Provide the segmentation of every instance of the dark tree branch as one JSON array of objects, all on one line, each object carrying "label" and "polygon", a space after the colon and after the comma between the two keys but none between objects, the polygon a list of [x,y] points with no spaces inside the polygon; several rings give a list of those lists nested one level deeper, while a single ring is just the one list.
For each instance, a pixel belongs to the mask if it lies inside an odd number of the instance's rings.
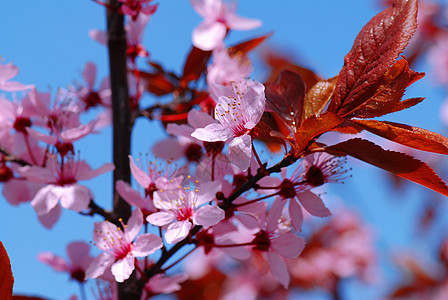
[{"label": "dark tree branch", "polygon": [[[119,7],[120,3],[116,0],[107,0],[107,28],[109,59],[110,79],[112,95],[113,127],[113,162],[115,166],[113,177],[113,186],[118,179],[130,183],[130,172],[128,156],[130,153],[131,133],[132,129],[131,120],[131,111],[129,102],[127,78],[127,61],[126,50],[127,46],[126,33],[124,27],[124,16],[118,13],[118,9],[112,9]],[[113,194],[113,212],[127,221],[131,214],[131,207],[119,196],[114,187]],[[118,293],[118,299],[140,299],[140,295],[141,291],[131,291],[130,287],[132,286],[136,279],[135,273],[126,282],[119,284]]]}]

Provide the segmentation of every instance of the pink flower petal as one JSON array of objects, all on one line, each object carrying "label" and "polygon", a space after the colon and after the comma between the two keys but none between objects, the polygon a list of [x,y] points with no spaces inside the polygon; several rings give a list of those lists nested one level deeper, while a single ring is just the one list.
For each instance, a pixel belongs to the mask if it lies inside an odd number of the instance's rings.
[{"label": "pink flower petal", "polygon": [[61,133],[61,138],[66,142],[72,142],[82,138],[93,132],[97,122],[97,120],[95,120],[88,123],[89,124],[84,124],[77,127],[72,128],[65,130]]},{"label": "pink flower petal", "polygon": [[81,241],[76,241],[78,242],[73,242],[68,245],[67,248],[67,252],[68,256],[71,261],[73,266],[76,267],[80,267],[86,269],[90,263],[93,259],[89,254],[90,250],[90,246],[88,243]]},{"label": "pink flower petal", "polygon": [[219,22],[211,21],[204,21],[196,27],[193,31],[192,37],[193,45],[202,50],[207,51],[213,50],[221,44],[225,37],[227,29],[225,25]]},{"label": "pink flower petal", "polygon": [[198,110],[193,109],[189,111],[188,116],[188,123],[194,128],[201,128],[205,127],[210,124],[215,123],[215,120],[208,114]]},{"label": "pink flower petal", "polygon": [[225,214],[224,210],[223,210],[217,206],[205,205],[196,210],[193,217],[193,222],[198,225],[207,226],[211,226],[215,225],[219,222],[225,218]]},{"label": "pink flower petal", "polygon": [[62,207],[58,204],[46,214],[40,215],[38,215],[38,218],[41,223],[45,228],[50,229],[53,227],[58,220],[62,212]]},{"label": "pink flower petal", "polygon": [[[190,126],[184,124],[178,125],[180,124],[169,123],[167,126],[166,131],[167,133],[172,135],[175,136],[180,136],[191,137],[191,134],[195,131],[193,130],[195,129]],[[206,126],[201,126],[204,127]]]},{"label": "pink flower petal", "polygon": [[304,239],[295,235],[295,233],[288,232],[281,234],[272,240],[271,245],[272,249],[279,254],[287,258],[294,258],[300,255],[300,254],[304,248],[306,243]]},{"label": "pink flower petal", "polygon": [[249,168],[251,159],[252,151],[252,146],[251,142],[252,142],[251,136],[247,135],[242,135],[244,136],[235,137],[230,143],[228,148],[229,158],[231,162],[238,167],[243,171],[247,170]]},{"label": "pink flower petal", "polygon": [[112,273],[114,277],[117,282],[124,282],[124,280],[128,279],[132,273],[135,268],[133,255],[127,255],[126,257],[112,264],[111,269]]},{"label": "pink flower petal", "polygon": [[301,192],[298,196],[298,198],[303,207],[308,211],[311,215],[319,217],[327,217],[331,215],[331,213],[327,207],[325,205],[320,197],[316,195],[312,192],[308,190],[307,191]]},{"label": "pink flower petal", "polygon": [[[179,159],[183,157],[185,153],[184,151],[184,147],[180,144],[179,140],[175,138],[170,138],[168,139],[162,140],[158,142],[153,146],[152,151],[154,155],[163,159],[168,160],[175,160]],[[168,124],[171,125],[173,124]]]},{"label": "pink flower petal", "polygon": [[198,198],[196,201],[196,207],[197,207],[203,204],[211,201],[215,199],[216,193],[220,191],[222,186],[220,182],[218,181],[212,181],[200,184],[199,189],[199,193]]},{"label": "pink flower petal", "polygon": [[8,64],[0,64],[0,81],[6,81],[14,77],[18,74],[19,70],[15,65],[11,63],[6,63]]},{"label": "pink flower petal", "polygon": [[286,265],[284,261],[277,253],[271,252],[267,252],[266,254],[269,267],[273,276],[284,288],[288,288],[290,280],[290,278]]},{"label": "pink flower petal", "polygon": [[165,234],[165,238],[168,244],[174,244],[182,240],[187,237],[190,231],[192,224],[188,221],[183,221],[179,222],[176,222],[169,225]]},{"label": "pink flower petal", "polygon": [[145,288],[155,294],[161,294],[172,293],[181,289],[180,284],[189,278],[184,274],[180,274],[172,276],[166,276],[162,274],[157,274],[150,279],[145,286]]},{"label": "pink flower petal", "polygon": [[55,179],[54,174],[50,169],[33,166],[25,166],[18,169],[17,168],[17,173],[20,175],[33,182],[41,183],[45,183],[54,182],[56,181],[56,177]]},{"label": "pink flower petal", "polygon": [[59,198],[59,194],[57,194],[53,193],[53,190],[56,186],[49,184],[40,189],[34,197],[32,201],[31,200],[31,204],[35,210],[38,215],[43,215],[48,213],[58,204]]},{"label": "pink flower petal", "polygon": [[138,183],[144,188],[147,189],[152,182],[152,181],[146,173],[136,166],[131,155],[129,155],[129,159],[130,169],[133,176]]},{"label": "pink flower petal", "polygon": [[93,86],[95,82],[97,70],[96,71],[96,66],[93,62],[88,62],[85,66],[82,75],[88,86],[89,90],[92,90]]},{"label": "pink flower petal", "polygon": [[129,204],[133,206],[135,206],[141,209],[146,207],[147,203],[141,196],[139,192],[134,189],[126,182],[122,180],[118,180],[116,183],[115,188],[119,195]]},{"label": "pink flower petal", "polygon": [[115,167],[112,163],[104,163],[100,168],[93,170],[89,168],[90,169],[85,169],[81,170],[81,168],[78,168],[78,171],[76,175],[76,179],[79,180],[88,180],[98,176],[104,173],[112,171],[116,168]]},{"label": "pink flower petal", "polygon": [[56,271],[62,272],[63,271],[68,271],[69,269],[68,265],[64,259],[49,252],[40,252],[37,257],[38,261],[39,261],[48,265],[54,269]]},{"label": "pink flower petal", "polygon": [[54,145],[58,142],[57,137],[48,135],[31,128],[27,127],[29,128],[26,128],[27,133],[32,137],[38,140],[51,145]]},{"label": "pink flower petal", "polygon": [[150,255],[163,246],[163,242],[161,238],[153,234],[144,234],[139,236],[138,236],[136,240],[133,245],[134,245],[134,247],[132,251],[132,254],[137,257],[144,257]]},{"label": "pink flower petal", "polygon": [[98,42],[101,44],[106,45],[108,44],[107,39],[107,34],[106,32],[95,29],[93,29],[88,32],[89,37]]},{"label": "pink flower petal", "polygon": [[233,13],[228,15],[227,16],[226,22],[229,28],[235,30],[251,30],[259,27],[262,26],[262,22],[260,20],[243,17],[237,15]]},{"label": "pink flower petal", "polygon": [[116,258],[108,253],[104,252],[100,254],[95,258],[93,260],[87,269],[85,273],[85,278],[97,278],[103,274],[105,270],[113,264]]},{"label": "pink flower petal", "polygon": [[217,123],[207,125],[205,128],[198,128],[190,135],[193,137],[199,140],[211,142],[223,141],[227,141],[229,138],[233,137],[233,133],[227,128],[222,125]]},{"label": "pink flower petal", "polygon": [[133,210],[131,216],[127,222],[127,226],[124,231],[124,234],[128,242],[131,243],[135,238],[138,234],[143,224],[143,215],[140,209],[136,208],[138,209]]},{"label": "pink flower petal", "polygon": [[147,222],[148,222],[153,225],[158,226],[163,226],[172,223],[175,219],[174,215],[168,212],[160,211],[162,212],[157,212],[150,215],[146,218]]},{"label": "pink flower petal", "polygon": [[59,195],[61,206],[67,209],[73,210],[77,212],[87,209],[91,198],[91,194],[87,187],[77,184],[73,184],[66,186],[53,188],[52,192]]},{"label": "pink flower petal", "polygon": [[284,205],[287,204],[285,200],[281,198],[276,198],[269,211],[267,218],[266,225],[266,229],[268,232],[272,232],[277,228],[278,224],[278,220],[280,219]]},{"label": "pink flower petal", "polygon": [[303,213],[302,208],[298,203],[296,199],[290,199],[289,206],[289,213],[293,227],[298,231],[301,231],[302,226],[303,222]]}]

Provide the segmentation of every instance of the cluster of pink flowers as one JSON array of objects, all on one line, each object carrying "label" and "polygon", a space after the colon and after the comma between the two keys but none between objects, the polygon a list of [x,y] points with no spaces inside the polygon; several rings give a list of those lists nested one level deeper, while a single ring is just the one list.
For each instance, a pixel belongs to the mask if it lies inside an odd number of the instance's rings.
[{"label": "cluster of pink flowers", "polygon": [[[82,182],[115,170],[113,163],[106,163],[94,170],[82,157],[76,142],[102,129],[112,123],[111,85],[108,76],[96,87],[97,68],[93,62],[86,63],[82,72],[83,83],[76,82],[53,97],[48,93],[38,92],[35,86],[12,81],[19,69],[11,63],[0,65],[0,114],[0,179],[5,197],[13,206],[29,201],[40,221],[47,228],[53,227],[59,219],[63,208],[85,215],[100,214],[105,220],[94,224],[91,242],[101,253],[91,257],[89,244],[79,241],[67,245],[68,261],[49,252],[41,253],[37,259],[57,271],[69,273],[71,278],[83,284],[89,280],[97,282],[101,299],[117,299],[117,283],[134,282],[142,299],[165,293],[174,293],[202,278],[206,282],[215,274],[225,273],[226,265],[238,264],[245,267],[224,279],[219,292],[223,299],[249,299],[279,297],[290,286],[304,288],[316,287],[334,290],[338,280],[351,277],[371,280],[375,261],[371,232],[350,212],[337,213],[326,226],[306,232],[307,219],[333,216],[319,188],[328,183],[338,183],[350,177],[344,167],[345,159],[331,155],[320,140],[321,132],[309,125],[324,114],[315,112],[294,120],[297,131],[284,134],[264,121],[295,117],[293,110],[299,105],[287,99],[283,104],[290,110],[286,117],[269,109],[269,85],[249,78],[253,67],[246,50],[256,46],[252,40],[244,51],[233,51],[226,46],[224,40],[230,30],[249,30],[261,26],[261,21],[237,16],[235,2],[229,3],[222,0],[191,0],[192,8],[205,19],[192,31],[193,48],[185,64],[206,60],[201,72],[185,67],[183,76],[165,71],[161,65],[150,62],[156,73],[140,72],[136,59],[150,56],[142,42],[144,30],[158,6],[150,0],[119,0],[119,7],[108,7],[126,16],[127,49],[123,61],[128,68],[129,98],[132,114],[132,127],[136,118],[162,119],[169,137],[155,144],[153,151],[156,158],[167,162],[152,161],[126,153],[134,185],[124,180],[114,182],[115,191],[129,207],[129,214],[100,208],[96,201],[97,196]],[[162,95],[172,94],[175,99],[171,106],[160,103],[145,109],[139,100],[147,86],[155,83],[161,84]],[[281,163],[271,165],[271,158],[258,154],[259,142],[263,137],[269,142],[278,138],[285,151]],[[174,261],[175,254],[191,254],[195,261],[173,275],[171,268],[181,260]],[[188,70],[203,79],[208,88],[202,90],[189,83]],[[303,101],[304,91],[284,91],[283,83],[277,85],[279,98],[293,95]],[[92,29],[90,36],[101,44],[107,45],[107,33]],[[212,109],[199,105],[199,99],[206,99]],[[308,136],[308,127],[297,122],[302,121],[318,134]],[[306,146],[300,148],[298,138],[303,133]],[[336,122],[343,117],[326,110]],[[439,44],[441,50],[447,48],[447,44]],[[445,80],[443,69],[439,77]]]}]

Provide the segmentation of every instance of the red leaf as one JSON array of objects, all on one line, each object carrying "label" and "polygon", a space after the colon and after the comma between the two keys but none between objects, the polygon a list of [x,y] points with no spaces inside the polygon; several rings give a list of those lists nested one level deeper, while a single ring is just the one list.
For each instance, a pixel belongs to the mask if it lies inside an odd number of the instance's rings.
[{"label": "red leaf", "polygon": [[255,48],[269,37],[271,36],[271,34],[267,34],[262,36],[261,36],[238,44],[227,49],[228,52],[230,56],[232,56],[239,53],[242,54],[247,54],[247,53]]},{"label": "red leaf", "polygon": [[296,132],[294,136],[296,144],[296,155],[301,155],[303,151],[309,147],[315,139],[324,133],[331,130],[335,127],[342,123],[344,120],[340,117],[330,112],[326,112],[318,117],[315,115],[313,115],[303,121],[301,128]]},{"label": "red leaf", "polygon": [[304,102],[304,113],[303,120],[314,114],[318,115],[322,112],[329,102],[333,94],[333,93],[337,79],[337,76],[327,80],[323,80],[318,82],[314,85],[307,91]]},{"label": "red leaf", "polygon": [[146,89],[151,93],[157,96],[160,96],[168,94],[173,92],[176,90],[176,86],[169,80],[167,78],[165,74],[161,73],[152,73],[141,71],[140,70],[140,74],[142,78],[146,83]]},{"label": "red leaf", "polygon": [[417,0],[395,0],[391,7],[385,9],[370,20],[361,30],[355,40],[352,48],[349,53],[345,56],[344,65],[339,75],[332,102],[330,104],[329,110],[337,113],[342,116],[347,114],[367,100],[373,97],[382,83],[384,75],[399,55],[404,49],[415,30],[417,25],[416,21],[417,15]]},{"label": "red leaf", "polygon": [[288,70],[283,70],[278,77],[275,82],[265,84],[266,90],[265,89],[267,104],[266,102],[266,107],[271,110],[277,112],[280,117],[285,121],[286,125],[290,127],[293,132],[301,125],[303,112],[303,104],[305,93],[305,85],[300,75],[294,71]]},{"label": "red leaf", "polygon": [[422,185],[446,196],[448,196],[448,187],[433,170],[433,169],[426,164],[408,155],[398,152],[383,149],[379,146],[369,141],[358,138],[355,138],[326,148],[330,153],[338,155],[339,154],[349,155],[370,164],[395,174],[398,176]]},{"label": "red leaf", "polygon": [[206,71],[207,64],[209,60],[212,53],[211,51],[205,51],[200,49],[193,46],[188,56],[184,66],[183,73],[181,81],[181,85],[185,86],[188,82],[199,79],[202,73]]},{"label": "red leaf", "polygon": [[418,73],[409,69],[406,59],[401,59],[395,63],[386,73],[381,81],[381,85],[372,97],[351,111],[343,115],[344,117],[349,118],[355,117],[362,118],[372,118],[381,116],[390,113],[406,109],[421,102],[425,98],[412,98],[401,101],[407,86],[420,79],[424,76],[424,73]]},{"label": "red leaf", "polygon": [[14,279],[12,274],[10,261],[6,251],[1,241],[0,243],[0,299],[11,299],[12,297]]},{"label": "red leaf", "polygon": [[263,56],[267,64],[272,68],[271,73],[266,81],[267,82],[271,82],[276,80],[282,70],[288,69],[296,72],[300,74],[305,84],[306,90],[308,90],[314,85],[318,82],[322,80],[322,78],[316,74],[316,73],[309,69],[294,63],[292,58],[289,58],[287,54],[283,53],[275,53],[271,51],[264,54]]},{"label": "red leaf", "polygon": [[403,124],[383,121],[369,120],[351,120],[351,122],[372,133],[395,142],[400,144],[420,150],[425,151],[442,154],[448,154],[448,138],[428,130]]}]

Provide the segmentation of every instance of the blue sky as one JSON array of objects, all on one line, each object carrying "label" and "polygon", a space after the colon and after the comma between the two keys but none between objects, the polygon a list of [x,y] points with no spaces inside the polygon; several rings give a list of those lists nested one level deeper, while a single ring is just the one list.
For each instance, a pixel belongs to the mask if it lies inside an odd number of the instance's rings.
[{"label": "blue sky", "polygon": [[[5,1],[0,12],[0,30],[2,38],[0,45],[0,54],[6,62],[12,62],[21,69],[16,80],[29,84],[35,84],[40,91],[52,90],[53,96],[58,87],[64,87],[76,81],[82,81],[81,73],[85,62],[92,61],[97,65],[100,79],[107,74],[108,62],[106,48],[91,40],[87,35],[88,29],[105,29],[105,10],[92,1],[60,1],[56,0],[26,1]],[[263,20],[263,27],[249,32],[232,32],[227,45],[262,34],[273,33],[267,44],[286,49],[309,67],[315,70],[324,77],[331,77],[337,74],[342,66],[344,56],[350,49],[357,33],[380,9],[376,1],[333,0],[301,1],[293,0],[274,1],[266,0],[253,1],[243,0],[238,2],[238,11],[241,15]],[[59,299],[67,299],[78,291],[77,285],[36,260],[36,255],[41,251],[51,251],[66,258],[65,248],[68,243],[75,240],[89,241],[92,236],[93,222],[101,219],[80,216],[73,211],[64,211],[58,224],[50,231],[42,227],[30,205],[13,207],[0,197],[0,216],[3,220],[0,237],[10,256],[15,278],[15,292]],[[382,255],[387,256],[393,249],[408,246],[424,250],[410,226],[419,208],[420,196],[426,195],[422,188],[411,186],[411,192],[405,193],[406,203],[390,201],[398,195],[387,189],[387,177],[373,167],[365,168],[365,164],[357,163],[354,167],[354,178],[333,189],[345,199],[348,205],[360,211],[366,220],[378,226],[379,245],[382,249]],[[159,0],[159,8],[146,28],[144,43],[154,60],[160,62],[168,69],[179,72],[182,67],[186,54],[191,46],[191,32],[201,19],[193,10],[189,1]],[[403,122],[411,118],[412,124],[436,131],[442,130],[436,117],[443,98],[439,89],[435,89],[428,78],[424,78],[407,94],[429,98],[417,108],[394,118]],[[111,160],[110,130],[106,129],[101,134],[87,137],[78,144],[81,155],[95,167]],[[137,123],[132,145],[134,154],[149,152],[152,144],[163,135],[159,124],[142,121]],[[98,202],[108,207],[111,197],[111,174],[106,174],[88,183]],[[263,69],[256,63],[253,78],[263,80]],[[426,71],[423,63],[417,71]],[[146,66],[141,59],[140,66]]]}]

